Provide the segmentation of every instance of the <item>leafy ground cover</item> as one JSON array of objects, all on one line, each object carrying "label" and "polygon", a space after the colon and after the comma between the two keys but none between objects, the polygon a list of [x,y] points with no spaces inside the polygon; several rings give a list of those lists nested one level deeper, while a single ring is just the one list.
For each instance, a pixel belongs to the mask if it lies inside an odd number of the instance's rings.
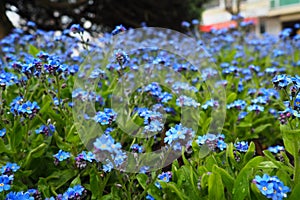
[{"label": "leafy ground cover", "polygon": [[[1,199],[235,199],[297,199],[300,192],[300,161],[299,157],[300,139],[299,119],[300,115],[300,79],[298,75],[300,64],[300,35],[290,36],[291,30],[283,30],[278,37],[266,34],[259,38],[248,31],[251,24],[243,24],[237,29],[226,29],[201,34],[195,30],[198,21],[193,21],[191,26],[188,22],[183,23],[190,37],[171,34],[168,30],[144,28],[139,31],[128,30],[120,25],[110,34],[106,33],[92,41],[86,41],[83,36],[83,29],[77,24],[61,33],[36,29],[33,22],[22,29],[15,29],[13,33],[1,40],[0,106],[1,117],[0,124],[0,193]],[[181,50],[179,54],[174,54],[170,49]],[[141,32],[151,37],[141,38]]]}]

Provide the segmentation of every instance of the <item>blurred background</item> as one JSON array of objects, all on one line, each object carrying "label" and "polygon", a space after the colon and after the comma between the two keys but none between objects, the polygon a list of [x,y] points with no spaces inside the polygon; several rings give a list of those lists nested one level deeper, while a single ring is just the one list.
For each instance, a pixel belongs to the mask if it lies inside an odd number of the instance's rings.
[{"label": "blurred background", "polygon": [[151,26],[165,27],[177,30],[182,31],[181,22],[184,20],[190,20],[200,17],[203,7],[203,3],[207,0],[158,0],[160,1],[152,0],[0,0],[0,12],[1,18],[0,28],[2,36],[8,33],[14,25],[25,25],[27,21],[34,21],[39,29],[50,30],[62,30],[68,28],[72,24],[81,24],[86,30],[98,32],[111,30],[117,25],[122,24],[127,28],[131,27],[134,28],[139,27],[144,24]]},{"label": "blurred background", "polygon": [[246,23],[250,21],[254,25],[252,30],[259,35],[267,32],[273,34],[278,34],[283,28],[291,28],[293,31],[292,35],[297,34],[297,30],[300,23],[300,0],[171,0],[161,0],[157,1],[153,0],[0,0],[0,39],[8,34],[15,27],[25,26],[28,20],[36,23],[37,28],[45,30],[63,30],[70,27],[70,25],[75,23],[80,24],[90,33],[95,32],[111,31],[117,25],[122,24],[128,28],[133,28],[140,27],[144,25],[151,26],[163,27],[181,31],[185,31],[187,27],[182,25],[182,21],[190,21],[194,19],[199,20],[199,30],[206,32],[216,29],[228,28],[237,26],[237,21]]},{"label": "blurred background", "polygon": [[233,25],[235,26],[235,22],[231,20],[233,15],[240,15],[243,17],[243,21],[246,22],[252,21],[254,25],[253,31],[258,35],[265,33],[265,32],[276,35],[282,30],[286,28],[292,29],[292,36],[298,33],[295,31],[298,30],[300,26],[300,0],[211,0],[203,6],[205,10],[202,15],[202,26],[199,27],[204,31],[207,31],[213,28],[219,29],[223,28],[227,28]]}]

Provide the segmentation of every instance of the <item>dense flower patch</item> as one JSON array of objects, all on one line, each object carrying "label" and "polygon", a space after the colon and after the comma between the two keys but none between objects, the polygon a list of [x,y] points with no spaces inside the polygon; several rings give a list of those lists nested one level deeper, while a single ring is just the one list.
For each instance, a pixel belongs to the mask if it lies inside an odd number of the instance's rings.
[{"label": "dense flower patch", "polygon": [[[156,48],[140,49],[141,44],[151,42],[158,45],[172,45],[175,49],[187,44],[183,39],[168,37],[163,41],[147,38],[143,41],[134,41],[139,36],[132,32],[131,52],[122,48],[122,43],[111,49],[114,37],[121,37],[128,30],[120,24],[113,32],[87,42],[83,36],[84,29],[77,24],[61,33],[43,31],[35,28],[34,24],[23,29],[15,29],[13,33],[0,41],[0,138],[0,193],[1,199],[200,199],[296,199],[300,189],[300,161],[298,152],[300,148],[300,131],[299,127],[300,109],[300,79],[299,75],[300,59],[300,35],[290,36],[290,29],[282,31],[279,36],[264,35],[259,38],[247,31],[251,24],[243,24],[237,29],[221,30],[198,34],[188,21],[184,23],[190,36],[195,38],[197,48],[188,49],[183,56],[197,55],[197,63],[192,64],[182,56],[175,55],[168,51]],[[223,128],[209,133],[211,123],[214,119],[213,111],[220,108],[225,110]],[[76,117],[97,130],[100,134],[82,133]],[[90,103],[94,106],[95,111],[80,109],[82,116],[73,115],[75,106]],[[143,155],[160,149],[162,153],[155,159]],[[74,87],[75,80],[85,80],[83,87]],[[170,163],[164,165],[171,153],[178,156]],[[226,91],[226,100],[222,103],[222,98],[212,93],[221,95],[220,90]],[[219,76],[219,80],[211,87],[206,83]],[[115,99],[114,93],[122,93],[124,98]],[[130,92],[117,84],[127,84]],[[95,85],[93,92],[88,89],[87,84]],[[151,33],[155,36],[164,34],[160,31]],[[138,81],[145,80],[145,84],[134,85]],[[175,81],[173,73],[181,75]],[[129,169],[136,169],[135,173],[125,171]],[[193,21],[192,25],[197,25],[198,21]],[[154,171],[153,164],[159,169]],[[136,129],[130,123],[138,125]],[[127,132],[134,133],[134,137]]]}]

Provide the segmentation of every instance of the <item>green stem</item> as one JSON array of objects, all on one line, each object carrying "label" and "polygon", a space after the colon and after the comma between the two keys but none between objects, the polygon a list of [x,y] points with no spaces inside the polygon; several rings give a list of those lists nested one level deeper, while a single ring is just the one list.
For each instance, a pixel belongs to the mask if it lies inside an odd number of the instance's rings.
[{"label": "green stem", "polygon": [[299,151],[299,145],[297,140],[294,140],[294,156],[293,154],[294,158],[294,181],[295,185],[299,184],[300,182],[300,159],[298,151]]},{"label": "green stem", "polygon": [[137,199],[142,200],[143,197],[146,196],[146,192],[147,193],[149,188],[155,183],[156,180],[157,182],[157,178],[159,174],[160,173],[155,172],[155,176],[151,181],[151,183],[147,184],[143,192],[139,195]]},{"label": "green stem", "polygon": [[123,180],[122,179],[123,176],[122,175],[120,171],[116,171],[117,175],[117,177],[120,183],[122,188],[126,193],[127,198],[125,199],[131,200],[131,196],[129,191],[129,195],[128,197],[128,192],[125,184]]},{"label": "green stem", "polygon": [[291,130],[295,130],[294,129],[290,120],[289,119],[287,120]]},{"label": "green stem", "polygon": [[26,98],[29,88],[30,82],[30,78],[28,78],[24,91],[23,95],[25,95],[22,97]]},{"label": "green stem", "polygon": [[59,103],[59,108],[62,114],[63,114],[61,110],[61,101],[60,88],[59,79],[59,75],[54,76],[56,77],[57,91],[58,89],[57,96]]},{"label": "green stem", "polygon": [[57,90],[57,96],[59,104],[58,107],[60,112],[63,116],[63,118],[67,120],[68,118],[64,111],[63,111],[62,107],[61,92],[61,87],[59,83],[59,75],[56,75],[55,78],[56,78]]},{"label": "green stem", "polygon": [[43,124],[46,125],[47,123],[39,114],[35,115],[40,119]]},{"label": "green stem", "polygon": [[[127,196],[133,196],[132,195],[134,191],[134,189],[132,187],[132,183],[133,183],[132,179],[130,179],[129,184],[129,186],[127,190]],[[132,189],[133,189],[133,190],[132,191]],[[132,197],[130,197],[130,198],[131,198]]]},{"label": "green stem", "polygon": [[26,125],[25,138],[25,148],[28,149],[29,145],[28,133],[29,131],[29,123],[30,123],[29,121]]},{"label": "green stem", "polygon": [[103,195],[104,190],[111,175],[111,173],[109,173],[104,176],[104,180],[102,182],[101,186],[99,190],[100,190],[100,194],[101,196],[100,197],[104,196]]},{"label": "green stem", "polygon": [[66,136],[67,139],[72,132],[73,132],[76,127],[75,128],[75,124],[73,124],[68,132]]}]

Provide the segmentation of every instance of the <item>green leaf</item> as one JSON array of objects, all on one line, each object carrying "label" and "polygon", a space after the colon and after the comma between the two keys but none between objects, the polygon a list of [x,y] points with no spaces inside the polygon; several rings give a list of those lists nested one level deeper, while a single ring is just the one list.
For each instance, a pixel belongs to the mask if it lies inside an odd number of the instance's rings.
[{"label": "green leaf", "polygon": [[186,177],[184,173],[182,173],[182,169],[180,169],[175,173],[177,174],[175,174],[177,178],[177,182],[176,182],[179,187],[182,187],[183,183],[186,181]]},{"label": "green leaf", "polygon": [[227,96],[227,103],[231,103],[232,102],[237,98],[237,94],[233,92],[231,93]]},{"label": "green leaf", "polygon": [[229,193],[232,193],[233,186],[234,182],[234,178],[225,170],[224,169],[219,167],[216,165],[215,165],[212,172],[218,173],[221,177],[225,187],[226,187]]},{"label": "green leaf", "polygon": [[50,193],[50,189],[48,184],[45,178],[40,177],[38,183],[38,189],[45,197],[49,197],[51,196]]},{"label": "green leaf", "polygon": [[204,173],[201,178],[201,189],[203,190],[207,188],[208,186],[208,182],[209,174],[208,173]]},{"label": "green leaf", "polygon": [[71,149],[71,145],[63,140],[63,138],[59,136],[57,132],[55,131],[53,134],[53,138],[55,139],[57,146],[61,149],[68,151]]},{"label": "green leaf", "polygon": [[182,148],[182,159],[184,163],[184,165],[185,165],[189,166],[190,164],[190,163],[186,158],[184,154],[185,150],[186,149]]},{"label": "green leaf", "polygon": [[265,156],[266,157],[271,161],[272,161],[274,165],[276,165],[277,168],[282,169],[290,173],[294,172],[292,171],[294,170],[290,167],[279,161],[275,159],[274,155],[269,151],[268,150],[264,150],[263,152]]},{"label": "green leaf", "polygon": [[100,200],[114,200],[112,193],[106,195],[101,197]]},{"label": "green leaf", "polygon": [[206,118],[206,113],[204,111],[200,111],[200,115],[199,124],[204,124],[205,121],[207,117]]},{"label": "green leaf", "polygon": [[[20,144],[22,141],[23,140],[25,130],[23,127],[23,130],[19,122],[15,121],[14,123],[15,123],[13,128],[13,132],[9,133],[9,136],[11,140],[11,146],[13,151],[16,151],[16,149]],[[29,133],[25,133],[26,134],[27,134]]]},{"label": "green leaf", "polygon": [[35,57],[40,51],[41,50],[39,50],[34,46],[30,44],[29,45],[29,54],[30,54]]},{"label": "green leaf", "polygon": [[198,152],[200,148],[200,147],[196,141],[193,141],[192,144],[192,148],[194,152]]},{"label": "green leaf", "polygon": [[237,165],[233,152],[233,143],[231,143],[227,145],[226,152],[226,158],[228,159],[227,162],[230,161],[230,163],[234,165],[235,166]]},{"label": "green leaf", "polygon": [[70,183],[70,187],[72,187],[76,185],[81,184],[80,174]]},{"label": "green leaf", "polygon": [[276,176],[285,184],[283,185],[288,185],[288,186],[292,185],[292,181],[294,181],[290,178],[291,176],[291,174],[286,171],[282,169],[280,169],[276,172]]},{"label": "green leaf", "polygon": [[96,170],[93,168],[92,170],[91,168],[90,175],[90,183],[92,195],[92,199],[99,199],[97,198],[101,195],[100,192],[102,192],[98,189],[101,187],[101,181],[98,175]]},{"label": "green leaf", "polygon": [[156,187],[156,186],[153,185],[149,187],[151,188],[148,189],[148,193],[156,199],[154,200],[161,200],[163,199],[162,196],[161,192],[162,194],[161,190]]},{"label": "green leaf", "polygon": [[3,152],[7,153],[11,153],[11,152],[4,143],[3,139],[0,138],[0,153],[4,153]]},{"label": "green leaf", "polygon": [[258,168],[263,169],[274,169],[279,167],[276,165],[271,161],[265,161],[261,162],[258,166]]},{"label": "green leaf", "polygon": [[187,196],[185,195],[184,194],[177,186],[175,183],[171,182],[165,183],[167,182],[159,181],[160,185],[161,183],[162,188],[167,189],[167,188],[169,189],[177,195],[178,199],[183,200],[188,200]]},{"label": "green leaf", "polygon": [[266,124],[266,121],[273,121],[274,119],[273,115],[272,117],[264,117],[258,118],[254,121],[256,122],[253,122],[253,126],[256,126],[258,124]]},{"label": "green leaf", "polygon": [[145,174],[138,174],[137,177],[136,177],[139,183],[142,187],[144,190],[147,186],[147,183],[146,183],[148,179],[148,176]]},{"label": "green leaf", "polygon": [[255,150],[255,144],[252,142],[251,142],[249,147],[243,158],[243,165],[244,165],[254,156]]},{"label": "green leaf", "polygon": [[205,161],[206,162],[205,167],[208,169],[206,170],[212,171],[212,169],[214,165],[218,165],[217,161],[216,160],[213,156],[208,156]]},{"label": "green leaf", "polygon": [[51,98],[45,95],[42,97],[42,103],[43,103],[40,111],[38,112],[42,114],[43,114],[49,111],[50,105],[51,107],[52,102]]},{"label": "green leaf", "polygon": [[293,188],[292,192],[288,198],[288,200],[292,200],[299,199],[300,193],[300,184],[298,184]]},{"label": "green leaf", "polygon": [[56,190],[63,186],[64,185],[73,178],[77,175],[77,170],[70,169],[66,169],[66,170],[55,171],[55,172],[50,175],[50,176],[46,178],[48,181],[49,185],[54,187],[55,189]]},{"label": "green leaf", "polygon": [[29,152],[23,165],[26,169],[27,168],[30,166],[30,161],[31,163],[32,158],[36,158],[40,157],[44,154],[45,150],[48,146],[46,143],[43,143],[41,144],[35,148],[33,149]]},{"label": "green leaf", "polygon": [[207,132],[210,125],[213,119],[211,118],[213,117],[208,117],[210,118],[207,118],[202,126],[202,131],[204,135],[206,132]]},{"label": "green leaf", "polygon": [[264,197],[258,188],[257,188],[256,184],[252,183],[251,182],[250,186],[252,193],[250,193],[254,195],[251,195],[251,197],[252,199],[255,195],[256,199],[261,200],[261,199],[265,199],[265,195]]},{"label": "green leaf", "polygon": [[202,166],[198,166],[197,172],[200,176],[201,175],[208,172],[209,171],[205,168],[207,167]]},{"label": "green leaf", "polygon": [[190,199],[194,199],[198,197],[199,195],[199,191],[197,187],[197,181],[198,177],[195,173],[192,166],[182,166],[178,171],[177,173],[176,173],[179,178],[178,182],[177,180],[177,185],[180,189],[184,191],[185,194],[189,196]]},{"label": "green leaf", "polygon": [[248,122],[242,122],[238,124],[237,127],[243,128],[252,127],[252,123]]},{"label": "green leaf", "polygon": [[265,129],[270,126],[272,126],[272,124],[263,124],[265,125],[258,126],[258,127],[254,129],[254,134],[256,134],[260,133]]},{"label": "green leaf", "polygon": [[222,178],[221,178],[220,174],[216,173],[217,172],[213,172],[209,175],[208,180],[208,199],[213,199],[220,200],[225,199],[224,188],[224,186],[222,182]]},{"label": "green leaf", "polygon": [[290,128],[286,125],[280,125],[280,129],[282,133],[283,140],[285,148],[288,152],[294,156],[295,152],[298,152],[297,146],[300,146],[300,140],[299,142],[300,136],[300,129],[296,130],[290,130]]},{"label": "green leaf", "polygon": [[178,170],[179,166],[178,160],[177,159],[173,161],[172,166],[172,172],[176,172]]},{"label": "green leaf", "polygon": [[264,161],[264,158],[260,156],[259,156],[250,160],[244,167],[240,172],[236,178],[233,189],[233,200],[243,200],[250,196],[250,188],[249,190],[250,182],[250,178],[252,174],[253,168],[257,166],[262,162]]},{"label": "green leaf", "polygon": [[118,188],[114,186],[111,188],[111,192],[113,199],[114,200],[119,200],[124,199],[124,196],[121,196],[123,195],[119,193],[121,193],[119,188]]},{"label": "green leaf", "polygon": [[211,151],[208,146],[209,145],[202,145],[200,148],[200,149],[198,153],[198,158],[202,159],[206,157]]}]

